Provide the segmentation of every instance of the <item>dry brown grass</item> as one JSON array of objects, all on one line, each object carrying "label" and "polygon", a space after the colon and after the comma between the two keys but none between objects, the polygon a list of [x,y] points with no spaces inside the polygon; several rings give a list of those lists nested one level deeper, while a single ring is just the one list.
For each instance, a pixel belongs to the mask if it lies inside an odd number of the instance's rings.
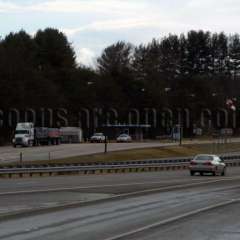
[{"label": "dry brown grass", "polygon": [[240,152],[240,143],[228,143],[226,144],[222,144],[218,145],[214,144],[199,144],[193,145],[173,146],[165,147],[149,148],[128,150],[122,151],[110,152],[106,154],[103,153],[83,156],[73,157],[61,159],[51,160],[33,161],[23,162],[26,164],[49,164],[53,163],[57,164],[68,163],[85,163],[100,162],[123,161],[133,160],[154,159],[173,157],[193,156],[202,153],[217,153],[236,152]]}]

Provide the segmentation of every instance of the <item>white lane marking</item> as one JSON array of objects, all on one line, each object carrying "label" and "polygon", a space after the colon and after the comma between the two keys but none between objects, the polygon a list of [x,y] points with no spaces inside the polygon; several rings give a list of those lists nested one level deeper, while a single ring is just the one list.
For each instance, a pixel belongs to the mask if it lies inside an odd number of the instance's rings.
[{"label": "white lane marking", "polygon": [[32,185],[30,184],[35,184],[38,182],[34,181],[30,181],[28,182],[19,182],[15,184],[18,185],[25,186],[28,187]]},{"label": "white lane marking", "polygon": [[164,225],[189,217],[205,212],[216,209],[217,208],[222,207],[236,203],[240,202],[240,199],[235,199],[224,202],[212,205],[185,213],[185,214],[178,215],[164,220],[162,220],[153,224],[147,225],[143,227],[121,234],[109,238],[103,239],[106,240],[118,240],[122,239],[126,237],[130,237],[132,235],[149,230],[153,228],[159,227],[163,225]]},{"label": "white lane marking", "polygon": [[[18,191],[0,193],[0,196],[9,195],[26,194],[37,193],[41,193],[56,192],[61,191],[78,190],[95,188],[114,187],[129,186],[138,185],[159,184],[164,183],[162,182],[147,182],[143,183],[133,183],[123,184],[103,185],[99,186],[99,185],[94,186],[76,187],[56,188],[52,188],[41,190]],[[203,184],[216,183],[226,181],[231,181],[240,179],[240,177],[230,177],[226,178],[227,177],[219,179],[209,181],[205,181],[194,183],[184,184],[174,185],[163,187],[150,189],[133,192],[124,194],[116,195],[114,196],[129,196],[137,194],[146,193],[157,191],[159,191],[175,189],[186,187],[197,186]]]}]

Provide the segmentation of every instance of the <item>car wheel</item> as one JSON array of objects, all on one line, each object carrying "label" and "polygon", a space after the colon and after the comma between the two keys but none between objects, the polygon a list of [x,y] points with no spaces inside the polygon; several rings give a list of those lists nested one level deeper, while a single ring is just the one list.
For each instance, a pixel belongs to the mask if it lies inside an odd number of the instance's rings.
[{"label": "car wheel", "polygon": [[213,176],[216,176],[216,172],[214,170],[212,173]]},{"label": "car wheel", "polygon": [[193,176],[194,176],[195,172],[194,171],[190,171],[190,175]]},{"label": "car wheel", "polygon": [[221,176],[225,176],[226,174],[226,169],[224,168],[221,174]]},{"label": "car wheel", "polygon": [[204,174],[204,172],[200,172],[200,175],[203,176]]}]

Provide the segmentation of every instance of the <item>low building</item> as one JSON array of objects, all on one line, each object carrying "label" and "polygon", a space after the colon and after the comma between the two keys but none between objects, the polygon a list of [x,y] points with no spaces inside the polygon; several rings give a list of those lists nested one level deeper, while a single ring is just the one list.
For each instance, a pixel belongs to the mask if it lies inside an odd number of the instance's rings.
[{"label": "low building", "polygon": [[61,129],[60,127],[61,141],[63,143],[79,143],[83,141],[83,137],[82,130],[81,128],[73,127],[62,127]]},{"label": "low building", "polygon": [[142,141],[147,138],[148,138],[148,129],[151,128],[151,125],[147,124],[110,124],[106,125],[103,125],[104,131],[104,132],[108,137],[110,139],[116,139],[120,134],[124,133],[129,134],[132,138],[133,139],[138,141]]}]

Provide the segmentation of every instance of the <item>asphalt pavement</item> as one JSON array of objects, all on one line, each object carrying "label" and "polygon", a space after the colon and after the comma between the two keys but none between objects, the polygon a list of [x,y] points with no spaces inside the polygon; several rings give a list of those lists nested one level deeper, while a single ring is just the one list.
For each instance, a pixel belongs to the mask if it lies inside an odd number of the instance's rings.
[{"label": "asphalt pavement", "polygon": [[38,239],[59,239],[104,240],[127,239],[192,239],[240,239],[239,226],[239,205],[240,193],[239,189],[240,177],[239,178],[240,168],[229,168],[227,177],[197,176],[191,177],[187,171],[111,175],[58,177],[53,178],[19,179],[8,179],[0,182],[0,207],[8,202],[9,209],[14,206],[20,206],[16,199],[22,199],[25,204],[33,202],[45,203],[51,206],[59,197],[61,201],[65,198],[66,202],[77,201],[76,196],[83,194],[103,194],[106,198],[122,194],[130,194],[124,197],[108,200],[104,200],[88,205],[81,205],[71,208],[65,207],[59,210],[20,216],[0,222],[0,239]]},{"label": "asphalt pavement", "polygon": [[[24,147],[20,147],[14,148],[11,146],[4,147],[0,147],[0,163],[15,162],[20,160],[20,153],[22,153],[22,161],[46,160],[50,159],[49,158],[49,152],[51,159],[60,159],[70,157],[80,156],[93,154],[100,153],[104,152],[105,147],[103,143],[86,143],[82,144],[63,144],[56,146],[41,146],[28,148]],[[177,144],[175,143],[171,143],[149,142],[136,142],[132,143],[108,143],[108,152],[115,151],[146,148],[155,147],[172,146]]]},{"label": "asphalt pavement", "polygon": [[191,240],[240,240],[240,213],[239,215],[240,204],[239,202],[235,203],[208,211],[203,212],[187,218],[182,219],[173,223],[167,224],[157,228],[153,228],[143,232],[139,232],[139,233],[126,239],[133,240],[154,240],[158,239],[165,240],[174,240],[178,239]]}]

